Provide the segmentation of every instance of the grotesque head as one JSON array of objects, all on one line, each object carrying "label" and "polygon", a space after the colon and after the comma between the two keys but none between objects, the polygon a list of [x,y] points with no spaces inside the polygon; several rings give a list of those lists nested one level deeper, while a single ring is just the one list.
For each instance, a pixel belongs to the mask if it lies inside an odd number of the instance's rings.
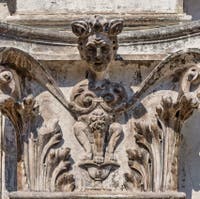
[{"label": "grotesque head", "polygon": [[76,21],[72,23],[72,30],[75,35],[78,36],[78,48],[82,59],[86,61],[93,72],[102,72],[106,70],[109,64],[116,54],[118,47],[117,39],[117,35],[122,31],[123,25],[123,21],[121,20],[114,20],[108,21],[104,18],[99,16],[95,16],[94,18],[87,21]]}]

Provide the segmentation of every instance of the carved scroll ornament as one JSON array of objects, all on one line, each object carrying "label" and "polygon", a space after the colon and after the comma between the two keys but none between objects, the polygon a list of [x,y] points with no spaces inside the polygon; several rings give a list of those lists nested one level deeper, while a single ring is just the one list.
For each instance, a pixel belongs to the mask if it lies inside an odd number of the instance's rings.
[{"label": "carved scroll ornament", "polygon": [[69,192],[75,189],[75,180],[71,172],[72,159],[70,157],[70,149],[63,146],[64,136],[58,120],[43,120],[42,125],[36,127],[37,122],[43,119],[39,113],[39,106],[36,99],[29,93],[24,93],[22,79],[27,77],[37,82],[50,92],[72,115],[75,120],[73,127],[73,132],[78,144],[85,151],[85,156],[79,158],[78,167],[81,171],[85,170],[88,177],[94,184],[89,188],[96,189],[95,183],[104,183],[114,170],[120,170],[120,162],[116,152],[123,139],[127,139],[119,118],[123,113],[136,113],[136,108],[152,91],[152,86],[158,90],[156,85],[178,74],[179,83],[175,83],[177,88],[173,90],[176,94],[172,96],[167,93],[163,94],[162,98],[156,105],[151,107],[154,112],[149,115],[145,119],[141,117],[136,121],[134,117],[129,117],[126,122],[132,124],[129,130],[134,138],[133,148],[125,148],[127,159],[126,163],[130,170],[125,173],[124,177],[125,185],[128,185],[131,191],[136,189],[140,191],[152,191],[156,192],[178,190],[178,154],[181,137],[180,133],[182,125],[199,105],[200,89],[199,91],[200,52],[194,49],[190,49],[186,52],[178,52],[166,58],[159,64],[154,69],[141,84],[139,88],[132,96],[128,95],[126,87],[122,84],[109,80],[108,67],[116,57],[118,46],[117,36],[123,29],[123,20],[107,20],[102,17],[96,16],[89,20],[77,21],[72,23],[72,31],[78,38],[78,47],[81,57],[87,64],[86,78],[73,87],[68,102],[47,70],[38,62],[30,56],[19,50],[11,48],[0,49],[0,110],[10,119],[14,126],[17,134],[18,150],[18,166],[23,176],[23,180],[19,182],[19,189],[37,191],[58,191]]}]

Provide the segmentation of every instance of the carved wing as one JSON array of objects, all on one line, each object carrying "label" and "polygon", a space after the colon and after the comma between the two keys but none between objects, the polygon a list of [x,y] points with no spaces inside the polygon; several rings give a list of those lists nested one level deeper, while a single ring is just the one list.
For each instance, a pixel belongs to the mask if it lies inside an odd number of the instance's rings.
[{"label": "carved wing", "polygon": [[37,61],[32,57],[26,53],[18,49],[14,48],[0,48],[0,108],[1,112],[9,118],[13,124],[16,131],[17,144],[18,152],[18,159],[22,158],[21,157],[22,151],[22,135],[25,134],[28,129],[29,124],[31,116],[35,107],[35,101],[32,95],[27,96],[23,99],[21,99],[21,94],[20,84],[18,76],[23,76],[28,77],[34,80],[49,91],[56,99],[60,101],[63,106],[68,110],[68,103],[65,98],[58,86],[56,84],[53,78],[43,66],[42,64]]},{"label": "carved wing", "polygon": [[57,99],[62,103],[65,108],[69,110],[67,101],[66,100],[63,94],[56,84],[53,78],[52,77],[44,67],[43,65],[33,58],[33,57],[26,53],[21,50],[14,48],[6,48],[6,47],[0,49],[0,64],[4,65],[6,64],[7,65],[18,72],[18,74],[23,74],[23,76],[29,77],[32,79],[36,81],[45,88]]},{"label": "carved wing", "polygon": [[171,75],[177,72],[178,71],[183,71],[183,72],[193,66],[200,62],[200,50],[198,49],[188,49],[184,51],[179,51],[170,55],[167,57],[157,65],[154,69],[146,78],[141,84],[139,89],[135,92],[134,96],[130,99],[128,103],[127,108],[134,108],[137,102],[141,101],[141,100],[146,94],[149,90],[151,88],[157,83],[166,77]]}]

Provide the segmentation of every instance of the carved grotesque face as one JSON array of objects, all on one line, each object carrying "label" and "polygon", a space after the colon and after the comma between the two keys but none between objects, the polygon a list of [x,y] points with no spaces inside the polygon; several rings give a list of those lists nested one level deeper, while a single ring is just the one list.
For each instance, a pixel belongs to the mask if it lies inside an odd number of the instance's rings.
[{"label": "carved grotesque face", "polygon": [[78,36],[78,48],[82,59],[86,61],[88,64],[91,70],[95,72],[102,72],[106,70],[109,64],[116,54],[117,48],[118,48],[117,41],[117,34],[118,34],[122,31],[123,25],[123,24],[122,20],[114,20],[109,22],[105,19],[101,17],[96,17],[92,20],[88,21],[79,21],[72,23],[72,30],[74,34]]},{"label": "carved grotesque face", "polygon": [[96,109],[92,112],[90,114],[88,119],[89,121],[89,126],[92,130],[93,131],[97,131],[95,130],[101,131],[103,132],[107,130],[109,125],[112,118],[109,114],[106,113],[103,109],[99,108]]},{"label": "carved grotesque face", "polygon": [[88,37],[88,39],[84,42],[80,42],[79,47],[80,52],[82,59],[84,59],[88,64],[92,71],[101,72],[105,70],[111,61],[113,57],[112,41],[107,37],[104,35],[100,33],[98,34],[92,35]]}]

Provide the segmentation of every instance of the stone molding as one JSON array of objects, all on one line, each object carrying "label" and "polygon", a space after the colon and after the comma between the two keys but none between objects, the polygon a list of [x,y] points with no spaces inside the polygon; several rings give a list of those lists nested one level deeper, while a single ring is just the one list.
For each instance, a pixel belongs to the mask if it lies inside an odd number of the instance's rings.
[{"label": "stone molding", "polygon": [[[192,37],[199,35],[200,29],[200,21],[195,21],[191,22],[185,23],[184,24],[158,28],[154,29],[146,30],[124,31],[120,36],[119,34],[119,39],[120,43],[130,43],[134,44],[141,43],[145,44],[152,43],[160,43],[166,41],[174,41],[185,38]],[[69,31],[57,31],[39,28],[18,25],[4,22],[0,22],[0,35],[5,37],[28,42],[32,42],[62,46],[65,46],[69,44],[75,44],[76,40],[75,36]]]},{"label": "stone molding", "polygon": [[36,27],[58,29],[63,30],[66,26],[70,26],[70,22],[79,19],[83,19],[89,17],[87,16],[92,16],[95,14],[104,15],[105,17],[110,19],[115,18],[123,18],[125,26],[131,28],[131,27],[136,29],[156,27],[165,25],[173,25],[178,24],[181,22],[187,22],[191,20],[191,16],[187,15],[183,13],[128,13],[111,13],[107,14],[103,13],[100,13],[76,14],[73,13],[69,15],[59,13],[59,16],[54,13],[50,14],[44,13],[37,13],[39,14],[31,13],[22,13],[24,12],[11,16],[7,17],[6,20],[9,23],[11,23],[31,26]]},{"label": "stone molding", "polygon": [[10,198],[11,199],[33,199],[38,197],[42,199],[48,199],[53,198],[57,199],[70,198],[77,199],[75,198],[83,199],[87,197],[89,199],[114,199],[118,199],[122,198],[127,199],[185,199],[185,194],[183,193],[170,192],[164,193],[154,193],[150,192],[144,193],[130,193],[121,195],[121,193],[117,193],[107,194],[105,193],[101,195],[99,194],[92,193],[89,195],[86,193],[76,194],[78,193],[48,193],[48,195],[44,192],[39,192],[41,193],[35,192],[14,192],[9,194]]},{"label": "stone molding", "polygon": [[[123,60],[134,61],[142,61],[161,60],[168,56],[170,53],[186,49],[185,48],[185,44],[189,48],[198,48],[199,36],[199,21],[195,21],[187,24],[166,27],[148,30],[134,31],[123,31],[119,36],[119,44],[120,44],[118,52]],[[24,26],[5,23],[1,21],[0,26],[0,47],[11,47],[20,48],[30,54],[35,58],[39,60],[63,60],[68,61],[72,60],[77,61],[81,60],[78,51],[76,47],[76,39],[74,35],[69,31],[62,32]],[[45,47],[48,46],[48,49]]]}]

